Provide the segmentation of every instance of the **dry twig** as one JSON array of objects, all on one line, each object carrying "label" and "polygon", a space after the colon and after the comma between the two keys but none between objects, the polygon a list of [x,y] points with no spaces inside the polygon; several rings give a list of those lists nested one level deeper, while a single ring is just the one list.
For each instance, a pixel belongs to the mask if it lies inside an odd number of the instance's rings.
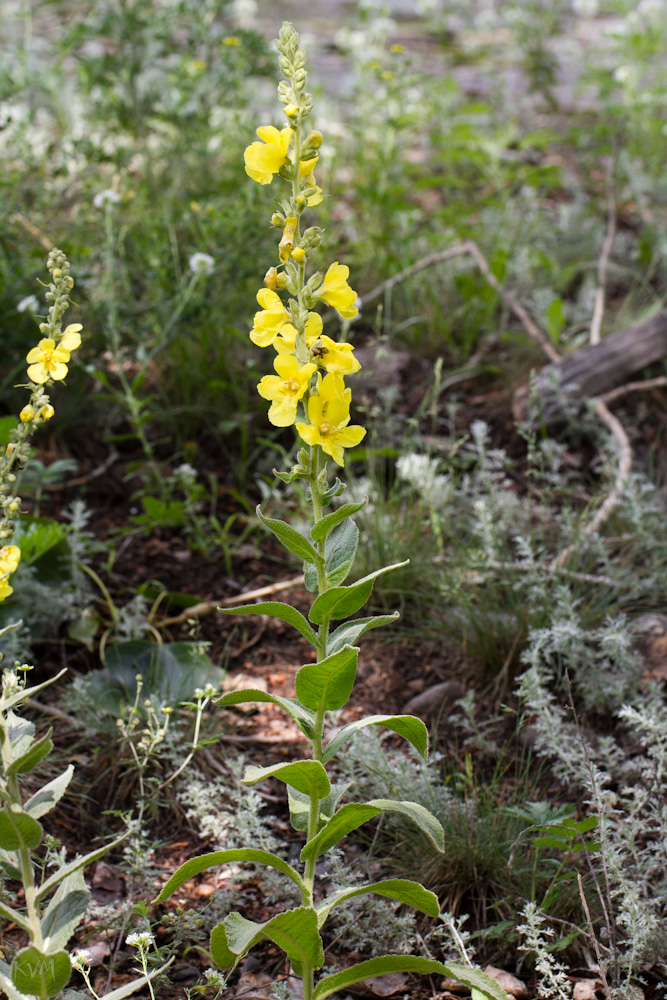
[{"label": "dry twig", "polygon": [[303,585],[305,578],[301,575],[294,578],[276,583],[231,597],[216,601],[202,602],[186,609],[179,615],[165,619],[160,623],[159,628],[181,624],[192,618],[201,618],[213,613],[220,607],[231,607],[251,602],[258,598],[267,596]]}]

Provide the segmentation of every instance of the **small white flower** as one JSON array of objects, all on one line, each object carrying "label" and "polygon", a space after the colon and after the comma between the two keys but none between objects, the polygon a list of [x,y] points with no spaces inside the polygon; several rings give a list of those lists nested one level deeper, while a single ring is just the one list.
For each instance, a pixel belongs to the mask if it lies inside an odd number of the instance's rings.
[{"label": "small white flower", "polygon": [[190,269],[194,274],[205,275],[211,275],[215,268],[215,261],[213,257],[206,253],[196,252],[189,257],[189,265]]},{"label": "small white flower", "polygon": [[147,948],[152,945],[154,940],[152,934],[148,931],[143,931],[141,932],[134,932],[128,935],[125,943],[130,946],[140,948]]},{"label": "small white flower", "polygon": [[79,970],[87,968],[90,964],[90,953],[85,949],[75,949],[70,955],[70,963],[75,970]]},{"label": "small white flower", "polygon": [[255,26],[258,7],[256,0],[233,0],[232,7],[232,16],[238,26],[243,29],[251,29]]},{"label": "small white flower", "polygon": [[23,298],[15,307],[17,312],[22,313],[27,311],[31,313],[37,312],[40,306],[39,301],[35,295],[31,294]]},{"label": "small white flower", "polygon": [[584,17],[595,17],[599,10],[599,4],[598,0],[572,0],[572,10],[574,13]]},{"label": "small white flower", "polygon": [[100,209],[104,208],[108,205],[115,205],[122,201],[120,194],[112,189],[106,189],[99,192],[93,197],[93,207]]}]

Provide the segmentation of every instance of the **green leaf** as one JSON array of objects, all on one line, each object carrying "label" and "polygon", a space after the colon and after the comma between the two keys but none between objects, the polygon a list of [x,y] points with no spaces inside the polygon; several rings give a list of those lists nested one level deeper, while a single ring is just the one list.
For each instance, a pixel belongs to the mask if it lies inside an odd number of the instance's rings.
[{"label": "green leaf", "polygon": [[52,728],[44,736],[37,741],[33,743],[27,751],[19,756],[14,758],[6,770],[7,775],[30,773],[53,749],[53,743],[51,739]]},{"label": "green leaf", "polygon": [[304,580],[304,584],[307,590],[312,593],[317,593],[319,588],[317,569],[314,564],[306,560],[303,565]]},{"label": "green leaf", "polygon": [[261,513],[261,505],[257,505],[256,511],[258,518],[279,540],[288,550],[301,559],[307,560],[315,564],[321,563],[321,558],[313,546],[293,527],[284,521],[268,518]]},{"label": "green leaf", "polygon": [[288,876],[297,886],[300,890],[304,890],[304,883],[299,873],[280,857],[269,852],[247,848],[224,850],[211,852],[191,859],[180,866],[163,887],[159,895],[153,902],[158,904],[163,902],[184,883],[208,868],[234,862],[263,864],[279,871]]},{"label": "green leaf", "polygon": [[[288,795],[290,814],[290,820],[293,828],[299,832],[306,832],[308,827],[310,804],[310,797],[288,787]],[[318,828],[327,823],[334,814],[343,795],[351,785],[348,781],[343,783],[335,783],[331,785],[331,791],[327,797],[319,800],[319,819]]]},{"label": "green leaf", "polygon": [[16,531],[14,541],[19,545],[21,552],[21,562],[25,565],[32,565],[42,558],[46,553],[60,545],[66,538],[67,528],[59,522],[46,518],[28,516],[21,519]]},{"label": "green leaf", "polygon": [[368,599],[372,591],[374,581],[379,576],[394,569],[407,565],[409,560],[378,569],[350,586],[333,587],[318,596],[313,603],[309,615],[310,621],[316,624],[320,624],[331,619],[338,619],[345,618],[359,610]]},{"label": "green leaf", "polygon": [[444,851],[444,834],[441,824],[429,811],[419,804],[407,801],[399,801],[378,799],[365,803],[348,803],[342,806],[326,826],[310,841],[302,848],[301,859],[305,861],[312,856],[318,857],[341,840],[348,833],[382,812],[393,812],[401,814],[412,820],[431,841],[438,851]]},{"label": "green leaf", "polygon": [[325,567],[327,579],[327,584],[329,588],[342,584],[348,575],[355,559],[359,536],[359,531],[355,523],[351,520],[346,520],[335,526],[326,540],[325,551]]},{"label": "green leaf", "polygon": [[[164,974],[165,972],[175,960],[175,956],[172,956],[166,963],[159,968],[152,971],[146,976],[142,976],[114,990],[104,994],[103,1000],[121,1000],[142,988],[150,981]],[[66,995],[62,1000],[67,1000]]]},{"label": "green leaf", "polygon": [[67,668],[64,668],[55,675],[43,682],[15,693],[6,699],[0,698],[0,712],[6,713],[7,711],[20,704],[29,698],[33,698],[44,689],[55,682],[66,673]]},{"label": "green leaf", "polygon": [[325,798],[331,791],[329,779],[323,766],[319,761],[311,760],[299,760],[294,762],[279,764],[266,767],[259,767],[251,765],[246,768],[243,784],[251,785],[256,784],[273,776],[301,792],[312,797]]},{"label": "green leaf", "polygon": [[557,345],[566,323],[566,317],[563,302],[561,298],[555,298],[546,310],[546,326],[552,341]]},{"label": "green leaf", "polygon": [[315,524],[311,530],[311,536],[314,542],[318,542],[325,538],[335,525],[362,509],[369,502],[367,497],[363,501],[356,503],[346,503],[331,513],[323,517]]},{"label": "green leaf", "polygon": [[402,736],[412,744],[425,761],[428,756],[428,732],[424,723],[421,719],[408,715],[391,716],[387,715],[377,715],[366,717],[343,726],[328,743],[322,758],[324,764],[328,763],[351,737],[356,732],[370,725],[382,725]]},{"label": "green leaf", "polygon": [[18,715],[11,711],[6,711],[4,720],[0,717],[0,731],[4,731],[8,738],[11,749],[11,755],[12,759],[22,756],[29,748],[33,740],[35,731],[35,725],[30,721]]},{"label": "green leaf", "polygon": [[235,964],[257,943],[266,937],[286,952],[297,975],[301,973],[304,961],[310,962],[314,968],[320,968],[324,961],[323,947],[317,924],[317,916],[313,907],[301,907],[282,912],[264,923],[257,923],[246,919],[236,912],[229,914],[211,933],[211,952],[215,962],[222,970]]},{"label": "green leaf", "polygon": [[295,688],[298,699],[304,706],[316,712],[321,710],[332,711],[342,708],[346,703],[351,693],[356,676],[357,663],[359,651],[358,647],[346,646],[341,650],[318,662],[301,667],[295,678]]},{"label": "green leaf", "polygon": [[31,944],[17,953],[12,963],[10,975],[13,984],[21,992],[38,997],[53,997],[62,991],[69,981],[72,969],[68,953],[62,949],[51,953],[44,953]]},{"label": "green leaf", "polygon": [[[31,926],[29,920],[16,910],[13,909],[0,900],[0,917],[10,922],[16,924],[21,928],[28,933],[30,933]],[[19,872],[18,879],[20,880],[21,877]]]},{"label": "green leaf", "polygon": [[80,869],[61,882],[40,921],[42,930],[43,948],[47,952],[64,948],[78,925],[85,915],[90,895]]},{"label": "green leaf", "polygon": [[375,628],[390,624],[400,617],[400,612],[395,612],[389,615],[363,617],[346,622],[336,628],[327,639],[327,653],[331,654],[347,644],[354,645],[365,632]]},{"label": "green leaf", "polygon": [[10,966],[0,959],[0,992],[4,991],[8,1000],[35,1000],[35,996],[28,996],[20,991],[14,986],[10,977],[11,971]]},{"label": "green leaf", "polygon": [[298,610],[287,604],[279,602],[265,602],[257,604],[245,605],[218,609],[221,613],[230,614],[266,614],[279,619],[293,626],[306,639],[315,647],[317,643],[317,636],[306,619]]},{"label": "green leaf", "polygon": [[0,809],[0,847],[8,851],[15,851],[22,848],[33,849],[37,848],[41,842],[43,833],[40,823],[23,811],[15,811],[9,805]]},{"label": "green leaf", "polygon": [[493,1000],[509,1000],[508,994],[501,988],[497,982],[480,970],[450,961],[447,965],[447,975],[465,985],[472,990],[477,990]]},{"label": "green leaf", "polygon": [[86,855],[76,858],[49,877],[38,889],[34,901],[39,902],[46,898],[62,881],[78,870],[82,869],[122,843],[131,831],[128,830],[119,837],[94,851],[90,852]]},{"label": "green leaf", "polygon": [[404,903],[432,917],[437,917],[439,913],[439,902],[437,896],[417,882],[403,879],[388,879],[350,889],[341,889],[331,894],[320,903],[316,908],[318,916],[318,927],[322,927],[332,909],[341,903],[355,896],[372,893]]},{"label": "green leaf", "polygon": [[70,764],[63,773],[46,784],[28,799],[24,805],[24,811],[36,819],[50,811],[53,807],[63,796],[74,774],[74,766]]},{"label": "green leaf", "polygon": [[283,708],[305,734],[312,739],[314,731],[315,720],[313,715],[296,700],[285,698],[256,689],[245,689],[240,691],[230,692],[214,700],[217,705],[232,705],[251,702],[268,702],[273,703]]},{"label": "green leaf", "polygon": [[16,854],[11,852],[0,849],[0,870],[9,878],[21,881],[20,863]]},{"label": "green leaf", "polygon": [[509,1000],[508,996],[495,981],[480,971],[469,967],[451,963],[446,964],[417,956],[401,955],[388,955],[371,959],[354,965],[344,971],[321,979],[313,992],[313,1000],[324,1000],[333,993],[343,990],[353,984],[369,978],[394,972],[414,972],[424,974],[436,973],[456,979],[473,989],[478,989],[493,1000]]}]

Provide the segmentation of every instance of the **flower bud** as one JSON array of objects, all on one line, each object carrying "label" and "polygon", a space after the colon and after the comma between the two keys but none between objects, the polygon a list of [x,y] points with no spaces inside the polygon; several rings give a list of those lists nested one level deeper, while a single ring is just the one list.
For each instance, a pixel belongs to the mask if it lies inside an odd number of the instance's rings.
[{"label": "flower bud", "polygon": [[289,104],[284,107],[284,112],[288,119],[292,119],[297,117],[299,113],[299,109],[297,105],[293,104]]},{"label": "flower bud", "polygon": [[288,286],[289,280],[288,276],[285,273],[281,272],[277,274],[276,282],[279,289],[284,289]]},{"label": "flower bud", "polygon": [[299,264],[303,263],[305,259],[306,255],[305,250],[300,246],[296,246],[291,252],[291,257]]},{"label": "flower bud", "polygon": [[34,408],[30,404],[26,404],[21,410],[19,416],[21,422],[25,423],[29,422],[34,419],[35,413]]},{"label": "flower bud", "polygon": [[[314,147],[315,149],[319,148],[322,144],[323,138],[322,134],[316,130],[311,130],[306,138],[305,143],[308,146]],[[309,157],[303,157],[302,155],[302,159],[306,159]]]},{"label": "flower bud", "polygon": [[267,270],[264,279],[264,285],[271,290],[276,290],[278,283],[278,273],[276,267],[272,267]]},{"label": "flower bud", "polygon": [[272,225],[277,228],[284,228],[286,222],[285,217],[281,214],[276,212],[272,215],[271,220]]}]

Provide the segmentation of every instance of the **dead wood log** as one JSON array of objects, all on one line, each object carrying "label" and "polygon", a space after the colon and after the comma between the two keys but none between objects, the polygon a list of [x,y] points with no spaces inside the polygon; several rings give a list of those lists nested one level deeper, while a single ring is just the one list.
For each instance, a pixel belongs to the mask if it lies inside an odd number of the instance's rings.
[{"label": "dead wood log", "polygon": [[[556,423],[562,416],[563,399],[574,402],[601,397],[614,388],[625,383],[632,374],[667,355],[667,311],[648,320],[605,337],[602,341],[585,347],[575,353],[544,367],[537,376],[537,398],[540,408],[539,419],[548,424]],[[524,385],[515,392],[513,403],[514,418],[525,422],[528,387]]]}]

